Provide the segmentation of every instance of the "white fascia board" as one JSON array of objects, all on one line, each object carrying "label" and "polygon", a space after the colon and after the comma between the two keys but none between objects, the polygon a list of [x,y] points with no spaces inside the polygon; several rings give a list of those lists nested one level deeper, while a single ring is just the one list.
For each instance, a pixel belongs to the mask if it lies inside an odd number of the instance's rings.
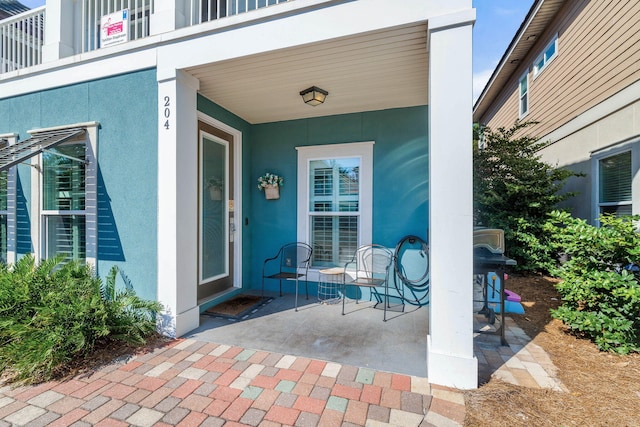
[{"label": "white fascia board", "polygon": [[55,67],[49,67],[39,66],[40,70],[19,77],[5,82],[0,81],[0,99],[16,96],[93,80],[156,67],[156,53],[154,48],[129,53],[119,56],[109,56],[86,62],[81,62],[81,55],[69,59],[55,62]]},{"label": "white fascia board", "polygon": [[[328,7],[309,10],[280,19],[275,19],[236,28],[231,31],[217,32],[161,46],[158,50],[158,63],[159,75],[164,75],[164,69],[181,69],[299,46],[391,28],[423,22],[428,22],[430,18],[449,14],[462,13],[467,19],[470,12],[465,12],[465,8],[460,6],[471,2],[463,1],[454,2],[456,7],[446,5],[442,2],[427,2],[423,0],[404,0],[391,7],[388,0],[362,0],[335,4]],[[193,55],[194,50],[199,55]]]}]

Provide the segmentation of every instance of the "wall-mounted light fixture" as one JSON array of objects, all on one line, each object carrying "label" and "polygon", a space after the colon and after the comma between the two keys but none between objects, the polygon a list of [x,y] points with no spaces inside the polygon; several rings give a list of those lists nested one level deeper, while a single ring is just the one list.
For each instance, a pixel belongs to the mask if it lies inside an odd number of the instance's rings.
[{"label": "wall-mounted light fixture", "polygon": [[314,106],[320,105],[320,104],[324,103],[325,99],[328,94],[328,92],[315,86],[313,86],[300,92],[304,102],[309,105]]}]

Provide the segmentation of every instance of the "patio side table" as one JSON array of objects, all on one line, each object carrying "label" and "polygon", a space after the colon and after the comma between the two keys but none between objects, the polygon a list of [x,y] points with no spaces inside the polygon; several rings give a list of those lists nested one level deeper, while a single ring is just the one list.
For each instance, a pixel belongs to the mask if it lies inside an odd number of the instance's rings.
[{"label": "patio side table", "polygon": [[318,294],[318,302],[322,304],[331,304],[338,303],[341,298],[341,293],[344,282],[344,269],[340,267],[335,267],[333,268],[324,269],[319,271]]}]

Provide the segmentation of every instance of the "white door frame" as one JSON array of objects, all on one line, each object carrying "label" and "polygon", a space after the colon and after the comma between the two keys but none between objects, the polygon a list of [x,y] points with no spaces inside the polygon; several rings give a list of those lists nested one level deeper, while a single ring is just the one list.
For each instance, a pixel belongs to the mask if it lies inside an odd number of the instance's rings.
[{"label": "white door frame", "polygon": [[242,132],[198,110],[197,115],[198,120],[217,128],[233,136],[233,169],[234,191],[231,199],[234,203],[233,207],[235,222],[235,231],[230,230],[229,232],[233,233],[234,243],[233,288],[242,288],[242,267],[243,263],[242,252],[242,233],[243,223],[242,196]]}]

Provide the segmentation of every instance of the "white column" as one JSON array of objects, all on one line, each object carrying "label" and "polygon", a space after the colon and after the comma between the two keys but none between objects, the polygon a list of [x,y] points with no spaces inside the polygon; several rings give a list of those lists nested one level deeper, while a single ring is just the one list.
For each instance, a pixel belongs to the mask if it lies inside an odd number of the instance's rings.
[{"label": "white column", "polygon": [[430,224],[429,229],[430,251],[430,333],[428,339],[428,378],[431,383],[465,389],[477,387],[477,361],[473,352],[473,303],[472,280],[473,273],[472,240],[472,69],[472,27],[475,20],[475,10],[470,8],[462,12],[429,19],[429,116]]},{"label": "white column", "polygon": [[74,27],[76,15],[74,11],[74,0],[47,0],[46,4],[45,23],[45,33],[44,44],[42,48],[42,63],[51,62],[75,54],[74,43]]},{"label": "white column", "polygon": [[153,35],[165,33],[186,26],[185,11],[189,11],[192,0],[156,0],[154,4],[154,12],[150,18],[150,34]]},{"label": "white column", "polygon": [[199,81],[182,71],[166,72],[158,74],[158,260],[158,300],[166,307],[162,319],[161,331],[166,335],[175,337],[180,336],[199,326],[199,308],[197,302],[197,220],[197,110],[196,97]]}]

